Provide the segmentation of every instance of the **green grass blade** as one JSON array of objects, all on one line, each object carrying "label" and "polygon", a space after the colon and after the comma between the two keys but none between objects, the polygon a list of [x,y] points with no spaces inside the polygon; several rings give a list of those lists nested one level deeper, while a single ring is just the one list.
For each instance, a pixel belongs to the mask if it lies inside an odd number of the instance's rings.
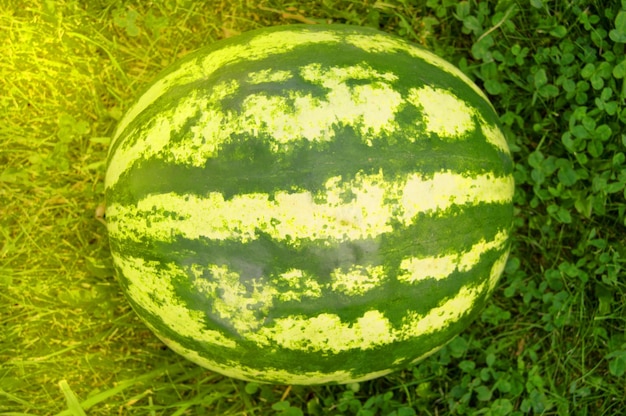
[{"label": "green grass blade", "polygon": [[59,386],[65,396],[70,414],[74,416],[87,416],[81,405],[77,397],[71,389],[67,381],[62,379],[59,383]]},{"label": "green grass blade", "polygon": [[[180,365],[176,364],[158,369],[138,377],[122,381],[116,384],[116,386],[110,389],[98,393],[86,399],[78,404],[81,410],[88,410],[92,407],[114,396],[119,394],[123,391],[142,382],[160,377],[167,372],[176,368],[181,369]],[[74,413],[71,407],[54,415],[56,416],[73,416],[81,414],[79,413]]]}]

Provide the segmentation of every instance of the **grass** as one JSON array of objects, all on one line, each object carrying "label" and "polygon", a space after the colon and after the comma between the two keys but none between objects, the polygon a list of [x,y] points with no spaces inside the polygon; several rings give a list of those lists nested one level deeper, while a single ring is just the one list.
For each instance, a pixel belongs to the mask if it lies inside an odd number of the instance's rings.
[{"label": "grass", "polygon": [[[0,2],[0,26],[5,39],[0,45],[0,272],[0,415],[349,415],[478,414],[615,415],[626,409],[626,133],[626,1],[511,1],[392,0],[384,2],[337,0],[301,2],[270,0],[265,2],[160,0],[151,2],[117,1],[9,1]],[[130,309],[113,277],[104,225],[93,215],[103,200],[104,162],[108,141],[120,116],[139,92],[164,67],[193,49],[242,31],[275,24],[327,21],[374,26],[422,44],[460,67],[487,91],[499,114],[514,153],[517,190],[514,249],[496,293],[478,322],[438,353],[413,368],[377,380],[345,386],[267,386],[227,379],[198,367],[170,352],[145,328]]]}]

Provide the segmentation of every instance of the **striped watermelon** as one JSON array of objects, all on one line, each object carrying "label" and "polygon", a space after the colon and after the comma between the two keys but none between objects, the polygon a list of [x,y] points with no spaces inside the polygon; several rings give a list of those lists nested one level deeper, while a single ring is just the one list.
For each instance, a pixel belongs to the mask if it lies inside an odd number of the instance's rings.
[{"label": "striped watermelon", "polygon": [[186,57],[161,75],[126,113],[112,139],[105,182],[110,245],[119,280],[134,310],[170,348],[202,366],[231,377],[262,382],[303,384],[344,383],[370,379],[410,365],[437,350],[468,326],[486,302],[504,268],[509,248],[513,192],[512,161],[495,112],[482,91],[454,66],[409,42],[375,30],[339,25],[294,25],[262,29],[217,42]]}]

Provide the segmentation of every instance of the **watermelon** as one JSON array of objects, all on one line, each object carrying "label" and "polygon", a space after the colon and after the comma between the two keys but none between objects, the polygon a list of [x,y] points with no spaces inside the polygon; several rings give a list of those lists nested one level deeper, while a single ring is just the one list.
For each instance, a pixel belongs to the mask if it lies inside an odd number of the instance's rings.
[{"label": "watermelon", "polygon": [[454,66],[408,41],[373,29],[341,25],[291,25],[265,28],[214,43],[187,56],[163,72],[128,110],[111,139],[105,182],[107,226],[116,273],[132,308],[168,347],[197,364],[230,377],[258,382],[294,384],[350,383],[371,379],[412,365],[441,348],[474,320],[489,298],[503,270],[509,252],[514,185],[511,156],[496,113],[484,93]]}]

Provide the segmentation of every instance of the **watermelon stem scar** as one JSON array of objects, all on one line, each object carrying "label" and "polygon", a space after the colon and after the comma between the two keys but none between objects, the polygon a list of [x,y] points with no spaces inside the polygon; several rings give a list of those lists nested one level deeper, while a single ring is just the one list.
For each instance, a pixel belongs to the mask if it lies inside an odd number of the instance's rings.
[{"label": "watermelon stem scar", "polygon": [[98,221],[106,225],[106,209],[105,204],[99,204],[96,208],[94,212],[94,218]]}]

